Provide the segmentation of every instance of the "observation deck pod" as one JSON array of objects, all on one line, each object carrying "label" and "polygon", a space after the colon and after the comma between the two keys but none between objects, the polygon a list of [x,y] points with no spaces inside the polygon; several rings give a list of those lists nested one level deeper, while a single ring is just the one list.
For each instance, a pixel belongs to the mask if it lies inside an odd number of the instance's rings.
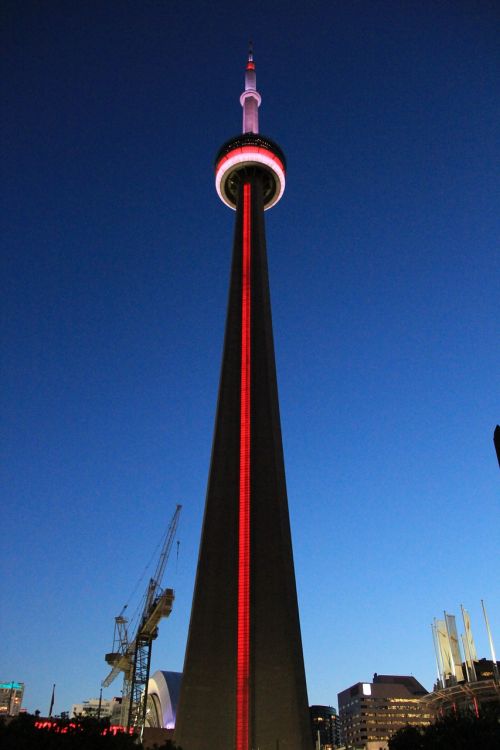
[{"label": "observation deck pod", "polygon": [[279,201],[285,189],[286,160],[283,151],[274,141],[257,133],[246,133],[235,137],[223,144],[217,154],[215,161],[215,179],[217,192],[222,201],[232,209],[236,209],[238,189],[242,179],[257,170],[263,175],[263,186],[264,210],[269,209]]}]

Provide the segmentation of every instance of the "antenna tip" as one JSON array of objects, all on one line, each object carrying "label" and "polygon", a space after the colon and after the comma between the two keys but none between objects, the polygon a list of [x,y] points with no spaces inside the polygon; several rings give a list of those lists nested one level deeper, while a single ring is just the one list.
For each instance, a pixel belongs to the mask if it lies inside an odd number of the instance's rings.
[{"label": "antenna tip", "polygon": [[255,64],[253,60],[253,44],[250,40],[249,42],[248,57],[246,68],[246,70],[255,70]]}]

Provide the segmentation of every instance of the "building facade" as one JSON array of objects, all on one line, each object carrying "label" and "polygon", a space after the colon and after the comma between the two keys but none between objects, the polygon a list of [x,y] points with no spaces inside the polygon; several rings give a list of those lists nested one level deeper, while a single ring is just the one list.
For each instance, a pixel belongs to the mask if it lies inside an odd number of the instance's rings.
[{"label": "building facade", "polygon": [[0,716],[17,716],[21,709],[24,690],[24,683],[13,681],[8,682],[0,682]]},{"label": "building facade", "polygon": [[311,705],[309,709],[312,735],[314,746],[317,750],[334,750],[340,746],[340,724],[336,709],[332,706],[318,705]]},{"label": "building facade", "polygon": [[338,694],[340,723],[343,742],[346,750],[387,750],[389,738],[396,732],[407,725],[418,726],[428,726],[434,719],[434,714],[422,700],[427,694],[425,688],[412,676],[375,675],[372,683],[358,683]]},{"label": "building facade", "polygon": [[439,685],[435,686],[434,690],[422,699],[436,718],[449,713],[464,712],[469,712],[479,716],[482,710],[491,705],[500,705],[500,683],[495,679],[484,679],[473,682],[463,682],[443,688]]},{"label": "building facade", "polygon": [[70,713],[70,718],[90,717],[95,718],[109,718],[112,724],[121,724],[120,720],[122,700],[121,697],[115,697],[111,699],[99,698],[93,698],[85,700],[81,703],[72,705]]}]

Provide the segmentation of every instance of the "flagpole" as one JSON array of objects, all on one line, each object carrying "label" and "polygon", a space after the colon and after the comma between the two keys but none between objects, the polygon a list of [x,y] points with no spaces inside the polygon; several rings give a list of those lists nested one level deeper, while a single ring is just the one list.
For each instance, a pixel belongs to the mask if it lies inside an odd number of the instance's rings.
[{"label": "flagpole", "polygon": [[48,716],[48,718],[51,718],[52,716],[52,711],[54,706],[55,694],[55,689],[56,685],[54,682],[53,687],[51,699]]},{"label": "flagpole", "polygon": [[461,634],[462,645],[463,645],[465,656],[465,669],[466,673],[467,683],[471,683],[471,678],[469,670],[469,663],[468,650],[466,640],[466,636],[463,634]]},{"label": "flagpole", "polygon": [[10,716],[13,715],[13,706],[12,708],[14,689],[14,681],[11,681],[9,696],[8,714],[6,715]]},{"label": "flagpole", "polygon": [[436,663],[438,678],[438,682],[441,683],[441,687],[445,688],[444,668],[441,667],[441,661],[438,643],[437,640],[436,631],[435,618],[433,623],[431,623],[431,627],[435,652],[436,659]]},{"label": "flagpole", "polygon": [[481,600],[482,607],[486,625],[488,636],[490,648],[491,655],[493,664],[493,670],[496,680],[499,681],[499,675],[495,652],[492,638],[488,619],[485,606],[483,600]]}]

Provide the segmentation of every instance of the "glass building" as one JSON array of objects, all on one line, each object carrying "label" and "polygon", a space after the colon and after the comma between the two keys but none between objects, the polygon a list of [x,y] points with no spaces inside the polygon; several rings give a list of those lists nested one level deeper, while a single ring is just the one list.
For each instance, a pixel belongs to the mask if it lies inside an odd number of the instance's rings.
[{"label": "glass building", "polygon": [[319,705],[313,705],[309,707],[310,720],[314,746],[318,750],[333,750],[340,746],[340,730],[339,719],[336,709],[331,706]]}]

